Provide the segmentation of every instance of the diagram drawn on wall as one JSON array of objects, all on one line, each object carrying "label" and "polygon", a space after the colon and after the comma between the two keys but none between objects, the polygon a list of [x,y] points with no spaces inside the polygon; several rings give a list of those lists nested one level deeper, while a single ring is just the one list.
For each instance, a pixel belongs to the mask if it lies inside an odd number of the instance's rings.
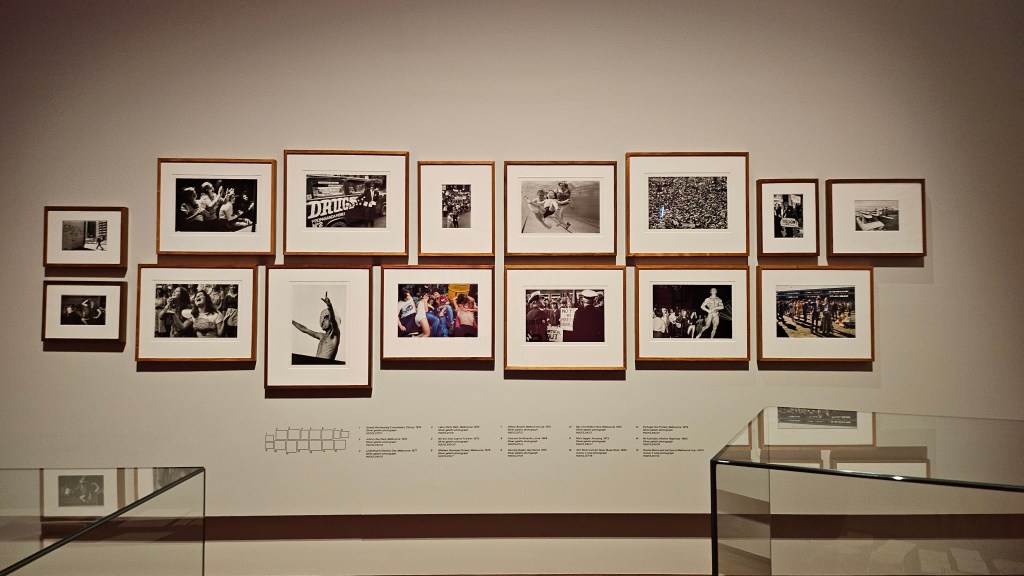
[{"label": "diagram drawn on wall", "polygon": [[265,451],[270,452],[290,454],[306,452],[341,452],[347,450],[347,442],[350,435],[349,431],[339,428],[289,428],[278,428],[271,434],[265,434]]}]

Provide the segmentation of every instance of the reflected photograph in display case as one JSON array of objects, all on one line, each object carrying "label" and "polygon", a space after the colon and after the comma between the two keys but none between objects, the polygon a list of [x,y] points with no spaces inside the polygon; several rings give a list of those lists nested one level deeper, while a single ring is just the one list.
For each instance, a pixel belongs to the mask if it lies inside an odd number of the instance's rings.
[{"label": "reflected photograph in display case", "polygon": [[811,447],[844,446],[874,446],[875,439],[874,413],[842,410],[790,407],[771,407],[764,410],[759,421],[760,433],[759,443],[762,448],[807,446]]},{"label": "reflected photograph in display case", "polygon": [[103,341],[124,343],[126,334],[127,283],[123,282],[79,281],[44,281],[42,341]]},{"label": "reflected photograph in display case", "polygon": [[93,207],[49,206],[44,208],[44,267],[91,268],[127,268],[128,209],[123,207]]},{"label": "reflected photograph in display case", "polygon": [[123,471],[116,469],[41,469],[42,499],[42,520],[96,519],[116,512],[123,504],[123,497],[119,489],[119,483],[123,481]]},{"label": "reflected photograph in display case", "polygon": [[818,179],[759,179],[756,184],[757,188],[758,232],[758,256],[815,256],[819,255],[818,230]]},{"label": "reflected photograph in display case", "polygon": [[925,211],[925,181],[921,179],[831,179],[826,181],[828,256],[924,256],[926,252]]},{"label": "reflected photograph in display case", "polygon": [[420,256],[494,256],[494,188],[495,166],[493,161],[419,161],[418,166],[418,202],[419,208],[418,251]]}]

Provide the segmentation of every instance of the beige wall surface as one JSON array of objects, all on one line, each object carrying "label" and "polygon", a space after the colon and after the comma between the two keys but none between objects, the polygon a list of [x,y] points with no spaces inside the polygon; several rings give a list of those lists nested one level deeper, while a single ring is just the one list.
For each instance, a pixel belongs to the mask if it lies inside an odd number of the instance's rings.
[{"label": "beige wall surface", "polygon": [[[0,467],[207,466],[207,512],[216,515],[484,512],[709,512],[707,459],[765,404],[1024,419],[1022,335],[1024,88],[1021,2],[594,2],[116,1],[102,2],[5,2],[0,10],[0,165],[3,220],[0,260],[3,294],[0,400]],[[156,158],[277,158],[281,193],[283,149],[409,150],[410,162],[410,263],[416,263],[415,163],[419,160],[494,160],[501,199],[501,165],[506,160],[618,160],[618,265],[628,265],[627,369],[623,380],[504,379],[501,369],[502,329],[496,335],[495,371],[381,370],[378,362],[379,302],[374,304],[374,390],[371,398],[265,399],[262,358],[253,370],[145,370],[133,361],[136,264],[155,262]],[[928,255],[921,259],[818,258],[816,264],[875,264],[875,362],[869,366],[693,366],[637,370],[633,363],[632,263],[625,260],[625,153],[633,151],[749,151],[752,267],[757,264],[754,180],[761,178],[819,178],[823,219],[825,178],[926,178]],[[495,458],[439,463],[426,458],[368,462],[355,455],[284,455],[264,452],[263,435],[279,427],[472,424],[486,427],[513,424],[685,425],[693,451],[639,464],[613,455],[595,462],[549,459],[515,464]],[[128,341],[124,352],[45,351],[39,339],[43,207],[50,205],[128,206],[130,213]],[[532,564],[503,564],[499,553],[462,565],[446,560],[457,543],[415,544],[427,556],[422,571],[630,571],[618,563],[556,557],[544,542],[517,541],[514,550],[540,559]],[[710,550],[683,553],[626,539],[614,547],[648,572],[706,572]],[[387,554],[369,554],[357,565],[361,573],[409,571]],[[239,573],[241,558],[228,552],[210,565],[218,573]],[[303,556],[303,572],[341,573],[347,570]],[[495,259],[499,320],[503,303],[501,255]],[[573,545],[581,557],[607,543],[583,540]],[[496,251],[502,253],[503,208],[498,201]],[[814,259],[766,259],[762,262],[814,264]],[[257,350],[263,344],[261,292]]]}]

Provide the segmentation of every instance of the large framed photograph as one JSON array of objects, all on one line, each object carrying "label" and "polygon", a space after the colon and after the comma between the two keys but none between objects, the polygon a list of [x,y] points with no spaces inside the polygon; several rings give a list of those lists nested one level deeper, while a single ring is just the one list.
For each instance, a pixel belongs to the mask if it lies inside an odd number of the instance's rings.
[{"label": "large framed photograph", "polygon": [[818,179],[760,179],[756,181],[759,231],[758,236],[758,256],[817,256],[819,252],[818,231]]},{"label": "large framed photograph", "polygon": [[265,388],[367,388],[371,386],[371,342],[372,279],[370,266],[342,268],[272,266],[267,269],[266,295]]},{"label": "large framed photograph", "polygon": [[627,256],[745,256],[749,254],[748,225],[748,194],[749,154],[745,152],[706,153],[702,152],[631,152],[626,154],[627,211]]},{"label": "large framed photograph", "polygon": [[921,179],[831,179],[826,181],[828,256],[924,256],[926,252],[925,211],[925,181]]},{"label": "large framed photograph", "polygon": [[285,150],[284,251],[286,255],[406,255],[408,251],[408,171],[409,153],[405,151]]},{"label": "large framed photograph", "polygon": [[495,166],[493,161],[419,161],[418,166],[418,203],[419,207],[418,252],[420,256],[494,256],[494,186]]},{"label": "large framed photograph", "polygon": [[42,495],[42,512],[41,516],[43,520],[97,519],[113,513],[119,509],[123,499],[119,485],[123,480],[123,474],[117,469],[41,469]]},{"label": "large framed photograph", "polygon": [[42,341],[92,341],[125,343],[126,323],[127,286],[125,282],[79,281],[44,281]]},{"label": "large framed photograph", "polygon": [[869,362],[874,361],[873,315],[873,269],[869,267],[786,267],[758,266],[757,271],[758,329],[759,334],[758,359],[765,361],[840,361]]},{"label": "large framed photograph", "polygon": [[637,266],[635,274],[636,330],[636,361],[749,361],[749,268],[744,266],[694,267],[668,266]]},{"label": "large framed photograph", "polygon": [[625,370],[625,268],[620,266],[579,266],[573,267],[505,266],[505,370]]},{"label": "large framed photograph", "polygon": [[617,162],[613,161],[554,162],[532,161],[510,161],[504,163],[505,179],[505,252],[506,256],[541,255],[616,255]]},{"label": "large framed photograph", "polygon": [[256,266],[238,267],[163,266],[151,264],[139,264],[136,334],[136,361],[255,361],[256,280],[257,270]]},{"label": "large framed photograph", "polygon": [[123,207],[95,207],[49,206],[44,208],[44,267],[127,268],[128,209]]},{"label": "large framed photograph", "polygon": [[228,159],[160,158],[158,162],[157,216],[157,254],[238,254],[269,255],[275,252],[275,215],[276,159]]},{"label": "large framed photograph", "polygon": [[874,413],[870,412],[791,407],[768,407],[762,412],[759,422],[759,443],[762,448],[788,447],[873,446],[875,441]]},{"label": "large framed photograph", "polygon": [[381,353],[382,360],[468,360],[489,361],[494,359],[494,267],[489,265],[473,266],[382,266]]}]

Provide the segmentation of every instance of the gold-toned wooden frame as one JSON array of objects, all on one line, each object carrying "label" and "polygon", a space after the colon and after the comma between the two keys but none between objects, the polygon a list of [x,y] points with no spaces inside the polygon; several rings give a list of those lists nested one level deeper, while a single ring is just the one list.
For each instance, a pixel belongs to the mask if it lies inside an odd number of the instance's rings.
[{"label": "gold-toned wooden frame", "polygon": [[[842,256],[923,257],[927,254],[926,208],[925,199],[925,179],[827,179],[826,184],[826,218],[827,240],[827,253],[829,257]],[[834,184],[918,184],[920,188],[920,230],[921,234],[920,243],[921,251],[906,252],[836,251],[834,247],[834,240],[835,222],[833,188]],[[899,232],[887,232],[894,235]]]},{"label": "gold-toned wooden frame", "polygon": [[[471,256],[494,257],[495,231],[495,161],[418,161],[417,166],[417,208],[419,213],[417,232],[417,248],[419,256]],[[422,174],[425,166],[445,166],[449,167],[470,166],[490,166],[490,191],[491,207],[489,219],[484,222],[489,222],[490,230],[490,246],[488,250],[482,252],[464,251],[457,248],[451,251],[437,251],[425,252],[422,248],[422,239],[424,235],[425,224],[423,206]]]},{"label": "gold-toned wooden frame", "polygon": [[[46,206],[44,210],[43,249],[43,266],[57,268],[116,268],[123,269],[127,268],[129,217],[129,209],[125,207],[68,206]],[[117,212],[120,217],[119,231],[120,235],[120,245],[116,251],[119,255],[117,263],[95,263],[91,262],[73,263],[57,262],[50,260],[49,230],[51,225],[56,225],[51,220],[51,214],[66,211],[97,212]]]},{"label": "gold-toned wooden frame", "polygon": [[[42,323],[41,340],[46,341],[71,342],[115,342],[123,344],[126,340],[127,312],[127,282],[87,281],[44,281]],[[116,305],[119,311],[117,334],[114,338],[69,338],[47,337],[46,315],[47,309],[51,304],[48,300],[47,287],[52,285],[75,286],[94,286],[117,287],[119,296]],[[110,308],[109,302],[107,308]]]},{"label": "gold-toned wooden frame", "polygon": [[[757,238],[757,245],[758,257],[816,256],[820,254],[819,214],[820,199],[818,179],[760,179],[756,180],[757,214],[756,218],[758,231]],[[775,230],[766,230],[763,224],[764,209],[766,209],[763,188],[763,184],[814,184],[814,207],[813,214],[804,213],[805,231],[807,219],[813,219],[814,225],[814,251],[771,252],[765,253],[763,249],[765,241]]]}]

